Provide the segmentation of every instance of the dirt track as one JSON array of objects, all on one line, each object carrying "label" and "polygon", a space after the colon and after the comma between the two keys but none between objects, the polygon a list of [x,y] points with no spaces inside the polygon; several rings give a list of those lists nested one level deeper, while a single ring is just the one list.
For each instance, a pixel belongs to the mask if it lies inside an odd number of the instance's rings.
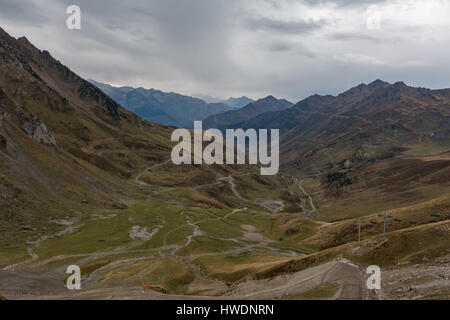
[{"label": "dirt track", "polygon": [[302,180],[301,179],[298,183],[298,186],[301,191],[308,197],[310,204],[311,208],[312,208],[309,212],[305,214],[305,217],[312,217],[314,214],[316,210],[316,208],[315,206],[311,195],[307,193],[301,184],[302,182]]}]

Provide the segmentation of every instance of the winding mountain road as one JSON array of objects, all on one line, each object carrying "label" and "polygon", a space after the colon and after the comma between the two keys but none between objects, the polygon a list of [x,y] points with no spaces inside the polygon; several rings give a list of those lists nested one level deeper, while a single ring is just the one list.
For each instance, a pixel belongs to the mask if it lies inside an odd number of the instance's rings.
[{"label": "winding mountain road", "polygon": [[298,182],[298,186],[301,191],[308,197],[310,204],[311,208],[312,208],[309,212],[305,214],[305,217],[313,217],[317,209],[316,208],[314,204],[312,196],[306,192],[301,183],[302,183],[303,180],[301,180]]}]

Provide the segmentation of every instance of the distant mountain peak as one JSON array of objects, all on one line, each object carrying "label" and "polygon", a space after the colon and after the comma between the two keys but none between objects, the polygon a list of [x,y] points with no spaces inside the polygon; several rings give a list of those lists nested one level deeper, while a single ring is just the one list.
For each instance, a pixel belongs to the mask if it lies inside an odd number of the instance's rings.
[{"label": "distant mountain peak", "polygon": [[381,87],[390,86],[391,84],[387,82],[383,81],[379,79],[376,79],[367,85],[368,87],[372,89],[376,89]]},{"label": "distant mountain peak", "polygon": [[277,99],[272,95],[268,95],[268,96],[262,99],[259,100],[264,101],[272,101],[279,100]]},{"label": "distant mountain peak", "polygon": [[384,81],[380,79],[377,79],[373,81],[368,84],[369,86],[380,85],[387,85],[385,84],[389,85],[389,82]]},{"label": "distant mountain peak", "polygon": [[237,98],[231,97],[225,101],[223,102],[226,104],[235,109],[238,109],[243,107],[255,101],[245,96],[242,96]]},{"label": "distant mountain peak", "polygon": [[390,83],[377,79],[368,84],[364,83],[362,83],[356,86],[349,89],[338,95],[338,97],[344,97],[348,98],[353,97],[357,97],[361,95],[369,95],[374,92],[381,88],[387,88],[391,86],[392,86]]},{"label": "distant mountain peak", "polygon": [[242,97],[231,97],[227,100],[235,99],[234,100],[246,98],[244,99],[251,99],[245,96],[240,96]]},{"label": "distant mountain peak", "polygon": [[400,87],[409,87],[402,81],[398,81],[396,82],[391,86]]}]

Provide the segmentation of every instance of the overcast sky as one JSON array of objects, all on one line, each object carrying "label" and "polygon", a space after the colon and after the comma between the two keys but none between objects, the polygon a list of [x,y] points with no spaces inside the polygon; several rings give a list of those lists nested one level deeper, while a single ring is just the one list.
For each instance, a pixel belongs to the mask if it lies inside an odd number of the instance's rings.
[{"label": "overcast sky", "polygon": [[[390,1],[348,0],[336,1],[288,0],[76,0],[0,0],[0,26],[15,37],[25,36],[40,49],[45,49],[81,76],[116,85],[139,86],[187,94],[207,94],[222,98],[245,95],[258,99],[269,94],[295,102],[312,94],[336,94],[362,82],[366,83],[379,78],[390,82],[403,81],[411,85],[435,88],[450,87],[450,0],[394,0]],[[81,30],[67,30],[66,25],[66,7],[72,3],[81,7]]]}]

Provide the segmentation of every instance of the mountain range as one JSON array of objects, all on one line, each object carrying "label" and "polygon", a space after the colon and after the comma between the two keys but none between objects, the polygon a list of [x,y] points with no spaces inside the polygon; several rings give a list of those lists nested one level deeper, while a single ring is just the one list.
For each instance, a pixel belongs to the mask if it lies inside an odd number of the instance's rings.
[{"label": "mountain range", "polygon": [[[436,90],[411,87],[402,82],[391,84],[378,79],[368,84],[361,84],[336,96],[322,96],[316,95],[306,98],[286,110],[264,113],[238,124],[244,128],[279,128],[281,133],[281,143],[282,162],[285,169],[308,171],[317,173],[317,168],[323,169],[330,165],[330,161],[342,165],[348,160],[353,163],[372,161],[397,155],[409,148],[419,149],[425,145],[432,146],[444,150],[450,145],[450,89]],[[222,117],[225,113],[216,117]]]},{"label": "mountain range", "polygon": [[207,103],[201,99],[170,92],[163,92],[155,89],[133,88],[128,86],[122,87],[115,87],[110,85],[97,82],[93,80],[88,80],[119,104],[146,120],[167,125],[179,126],[183,127],[192,126],[194,120],[202,120],[211,115],[224,112],[233,109],[228,105],[222,102],[212,103]]}]

